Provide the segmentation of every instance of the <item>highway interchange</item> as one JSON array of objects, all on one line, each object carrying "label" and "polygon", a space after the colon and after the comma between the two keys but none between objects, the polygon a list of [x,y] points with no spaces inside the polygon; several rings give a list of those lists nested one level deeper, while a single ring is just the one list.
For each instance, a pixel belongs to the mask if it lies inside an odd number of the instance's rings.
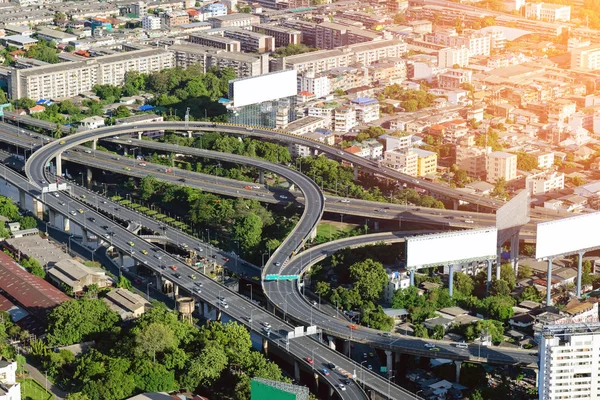
[{"label": "highway interchange", "polygon": [[[291,255],[297,251],[316,223],[320,218],[323,211],[323,196],[319,188],[309,179],[295,171],[259,160],[253,159],[255,166],[270,170],[285,177],[296,184],[303,192],[304,198],[310,206],[306,208],[297,229],[279,249],[273,255],[263,273],[287,273],[301,270],[306,266],[295,260],[303,260],[305,256],[292,258],[290,263],[286,263]],[[121,126],[86,132],[68,137],[64,140],[64,144],[56,143],[47,144],[33,154],[28,161],[26,167],[26,173],[34,183],[45,181],[44,167],[49,160],[62,151],[74,146],[96,138],[137,132],[144,129],[139,127]],[[341,337],[348,336],[348,327],[340,328],[341,321],[333,321],[319,313],[312,313],[312,307],[301,298],[293,283],[285,281],[281,281],[274,285],[270,283],[265,286],[265,291],[275,304],[280,304],[283,298],[287,297],[291,294],[298,297],[288,312],[292,317],[308,322],[308,311],[314,319],[316,314],[322,319],[322,328]],[[358,340],[376,344],[383,348],[391,345],[396,350],[412,348],[418,353],[423,351],[419,340],[394,337],[393,341],[385,339],[372,330],[360,329],[353,333],[353,340]],[[146,250],[143,244],[139,244],[133,240],[129,240],[122,243],[116,240],[124,232],[119,232],[113,239],[113,244],[122,249],[132,248],[128,244],[133,241],[135,250],[134,258],[156,270],[160,269],[161,265],[155,257],[142,257],[138,250]],[[193,290],[194,281],[183,276],[174,280],[168,277],[181,287]],[[181,124],[176,123],[171,125],[166,123],[164,128],[158,124],[152,124],[145,129],[174,129],[181,128]],[[385,393],[385,388],[378,387],[386,382],[375,374],[371,384],[381,393]],[[247,317],[247,306],[243,298],[236,296],[236,311],[245,312]],[[205,157],[214,156],[205,150],[185,148],[185,152],[196,151],[195,155]],[[404,398],[405,392],[392,385],[393,393],[393,398]],[[249,132],[245,127],[235,127],[237,133],[242,134]],[[451,347],[440,351],[456,354],[458,349]],[[518,357],[508,355],[512,361],[498,359],[498,362],[516,362]],[[48,194],[45,200],[52,208],[56,207],[52,198],[48,201]],[[232,155],[227,155],[225,160],[237,162]],[[85,220],[80,222],[74,215],[73,221],[86,226]],[[170,259],[181,265],[178,261],[165,254],[162,259]],[[228,125],[226,129],[205,129],[210,130],[229,131],[232,127]],[[226,313],[237,319],[235,313],[228,310]],[[122,228],[126,233],[126,237],[130,238],[134,235]],[[214,283],[216,287],[209,296],[215,293],[220,286]],[[358,243],[365,244],[365,239],[358,238]],[[239,159],[238,162],[247,163],[247,159]],[[492,358],[493,354],[485,353],[488,359]],[[206,298],[206,293],[203,288],[202,298]],[[97,235],[102,236],[103,232],[95,231]],[[97,226],[90,229],[90,231],[98,230]],[[530,357],[526,359],[517,362],[530,361]],[[342,356],[344,363],[350,362]],[[482,201],[478,204],[491,204]],[[139,242],[148,244],[138,238]],[[298,342],[297,338],[290,342]],[[187,268],[182,265],[180,270]],[[201,125],[194,128],[201,129]],[[468,354],[461,356],[468,358]],[[499,352],[491,350],[494,354]],[[83,215],[91,211],[85,211]]]}]

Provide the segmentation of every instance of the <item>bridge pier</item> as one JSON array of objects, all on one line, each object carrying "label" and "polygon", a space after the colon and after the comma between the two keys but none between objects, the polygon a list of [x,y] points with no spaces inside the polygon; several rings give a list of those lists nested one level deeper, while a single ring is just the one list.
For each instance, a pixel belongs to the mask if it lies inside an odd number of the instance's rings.
[{"label": "bridge pier", "polygon": [[315,392],[318,393],[319,385],[319,375],[315,372],[314,371],[313,375],[315,382]]},{"label": "bridge pier", "polygon": [[118,251],[118,264],[120,268],[123,268],[124,266],[123,253],[120,251]]},{"label": "bridge pier", "polygon": [[354,165],[354,170],[353,168],[354,176],[354,180],[358,180],[358,166],[356,165]]},{"label": "bridge pier", "polygon": [[96,151],[97,149],[97,147],[98,139],[94,139],[92,142],[92,150]]},{"label": "bridge pier", "polygon": [[582,270],[582,263],[585,252],[584,253],[583,251],[578,253],[578,260],[577,281],[577,297],[581,297],[581,290]]},{"label": "bridge pier", "polygon": [[143,132],[139,131],[141,132],[137,132],[137,138],[138,140],[142,140],[142,138]]},{"label": "bridge pier", "polygon": [[264,184],[265,182],[264,175],[264,171],[263,169],[259,169],[259,182],[260,184]]},{"label": "bridge pier", "polygon": [[373,221],[373,230],[377,231],[378,229],[379,231],[379,221]]},{"label": "bridge pier", "polygon": [[68,217],[64,216],[63,219],[63,231],[68,232],[70,231],[70,219]]},{"label": "bridge pier", "polygon": [[300,366],[298,361],[296,360],[294,360],[294,380],[295,378],[296,382],[300,382]]},{"label": "bridge pier", "polygon": [[493,260],[489,259],[488,261],[487,259],[487,277],[486,290],[486,294],[488,294],[489,296],[490,287],[492,280],[492,266]]},{"label": "bridge pier", "polygon": [[62,176],[62,153],[58,153],[55,158],[56,170],[56,175],[58,176]]},{"label": "bridge pier", "polygon": [[174,299],[177,299],[179,296],[179,286],[177,285],[173,282],[173,291]]},{"label": "bridge pier", "polygon": [[336,350],[335,338],[331,336],[327,336],[328,344],[330,349],[335,350]]},{"label": "bridge pier", "polygon": [[90,188],[93,176],[92,171],[93,170],[89,167],[87,167],[86,170],[86,187],[89,188]]},{"label": "bridge pier", "polygon": [[198,305],[199,313],[200,317],[204,317],[204,302],[203,302],[198,299],[196,301],[197,307]]},{"label": "bridge pier", "polygon": [[48,221],[51,225],[56,226],[56,212],[53,210],[49,208],[48,211]]},{"label": "bridge pier", "polygon": [[84,229],[82,229],[82,245],[86,247],[88,246],[88,231]]},{"label": "bridge pier", "polygon": [[215,310],[216,314],[215,319],[217,321],[221,321],[222,319],[222,311],[221,309],[217,309]]},{"label": "bridge pier", "polygon": [[454,269],[454,265],[450,265],[449,268],[449,296],[452,297],[453,295],[453,287]]},{"label": "bridge pier", "polygon": [[187,131],[187,136],[188,138],[192,138],[192,132],[194,131]]},{"label": "bridge pier", "polygon": [[510,255],[511,261],[516,278],[518,276],[518,272],[519,250],[519,231],[517,231],[511,238],[511,246]]},{"label": "bridge pier", "polygon": [[26,192],[23,190],[19,190],[19,205],[21,209],[25,210],[26,208]]},{"label": "bridge pier", "polygon": [[462,361],[455,361],[456,371],[455,382],[458,383],[460,382],[460,377]]},{"label": "bridge pier", "polygon": [[330,385],[329,388],[328,398],[331,399],[333,399],[335,394],[335,390],[333,386]]},{"label": "bridge pier", "polygon": [[458,210],[459,202],[458,200],[453,200],[453,210]]},{"label": "bridge pier", "polygon": [[[268,357],[268,343],[269,343],[267,339],[266,338],[262,338],[262,349],[265,356]],[[318,375],[315,374],[317,377],[318,380]]]},{"label": "bridge pier", "polygon": [[394,353],[393,352],[389,350],[385,350],[386,357],[386,361],[387,373],[389,379],[392,375],[393,366],[393,357]]},{"label": "bridge pier", "polygon": [[160,292],[163,293],[164,291],[164,286],[162,278],[158,273],[155,277],[156,279],[155,286],[157,289],[160,288]]},{"label": "bridge pier", "polygon": [[409,270],[410,284],[410,286],[414,286],[415,284],[414,278],[415,276],[415,271],[416,270],[413,269]]},{"label": "bridge pier", "polygon": [[33,201],[33,212],[36,216],[36,217],[41,219],[43,218],[44,204],[39,200],[34,198]]},{"label": "bridge pier", "polygon": [[551,294],[552,280],[552,276],[553,258],[549,257],[548,261],[547,272],[547,285],[546,302],[546,306],[551,306]]},{"label": "bridge pier", "polygon": [[347,357],[351,357],[351,350],[350,341],[348,340],[343,340],[342,345],[343,343],[343,349],[342,354],[347,355],[349,356]]}]

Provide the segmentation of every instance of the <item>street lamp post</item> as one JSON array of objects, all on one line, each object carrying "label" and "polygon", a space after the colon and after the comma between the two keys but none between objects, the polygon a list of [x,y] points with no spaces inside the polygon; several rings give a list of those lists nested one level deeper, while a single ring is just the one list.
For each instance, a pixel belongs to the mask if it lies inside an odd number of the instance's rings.
[{"label": "street lamp post", "polygon": [[417,395],[419,395],[417,394],[423,392],[423,390],[418,390],[415,394],[415,400],[418,399]]},{"label": "street lamp post", "polygon": [[[389,400],[391,399],[390,395],[391,389],[391,380],[395,378],[395,376],[389,376],[388,381],[388,400]],[[391,370],[390,373],[392,372]]]},{"label": "street lamp post", "polygon": [[361,371],[362,377],[361,381],[362,381],[363,388],[365,387],[365,383],[364,376],[365,372],[364,363],[365,363],[369,360],[365,360],[360,363],[361,367]]}]

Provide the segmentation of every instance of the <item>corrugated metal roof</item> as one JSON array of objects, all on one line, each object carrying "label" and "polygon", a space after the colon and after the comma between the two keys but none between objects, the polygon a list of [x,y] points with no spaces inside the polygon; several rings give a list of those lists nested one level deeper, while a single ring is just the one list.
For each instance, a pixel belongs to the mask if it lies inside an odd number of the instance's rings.
[{"label": "corrugated metal roof", "polygon": [[14,260],[4,253],[0,251],[0,290],[12,301],[16,302],[41,321],[45,321],[47,314],[50,310],[71,298],[41,278],[33,275],[18,265]]}]

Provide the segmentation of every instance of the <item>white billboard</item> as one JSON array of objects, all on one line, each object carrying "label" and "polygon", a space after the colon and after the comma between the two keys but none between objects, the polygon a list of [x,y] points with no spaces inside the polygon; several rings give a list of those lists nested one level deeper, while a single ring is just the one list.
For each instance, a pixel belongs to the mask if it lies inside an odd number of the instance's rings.
[{"label": "white billboard", "polygon": [[502,244],[509,240],[512,236],[518,232],[522,226],[527,224],[530,219],[529,210],[530,212],[530,192],[527,190],[523,190],[500,208],[496,212],[496,227],[498,230],[498,244]]},{"label": "white billboard", "polygon": [[581,250],[590,249],[600,247],[600,235],[595,233],[596,227],[600,226],[600,213],[588,214],[572,217],[537,224],[536,245],[536,258],[541,259],[553,256],[573,254]]},{"label": "white billboard", "polygon": [[230,89],[229,96],[233,101],[235,107],[240,107],[297,95],[297,70],[285,70],[252,77],[243,78],[230,81]]},{"label": "white billboard", "polygon": [[432,266],[447,265],[470,262],[476,260],[495,259],[497,248],[497,228],[483,228],[485,229],[468,230],[429,235],[410,237],[406,239],[407,247],[407,267],[415,267],[419,268]]}]

